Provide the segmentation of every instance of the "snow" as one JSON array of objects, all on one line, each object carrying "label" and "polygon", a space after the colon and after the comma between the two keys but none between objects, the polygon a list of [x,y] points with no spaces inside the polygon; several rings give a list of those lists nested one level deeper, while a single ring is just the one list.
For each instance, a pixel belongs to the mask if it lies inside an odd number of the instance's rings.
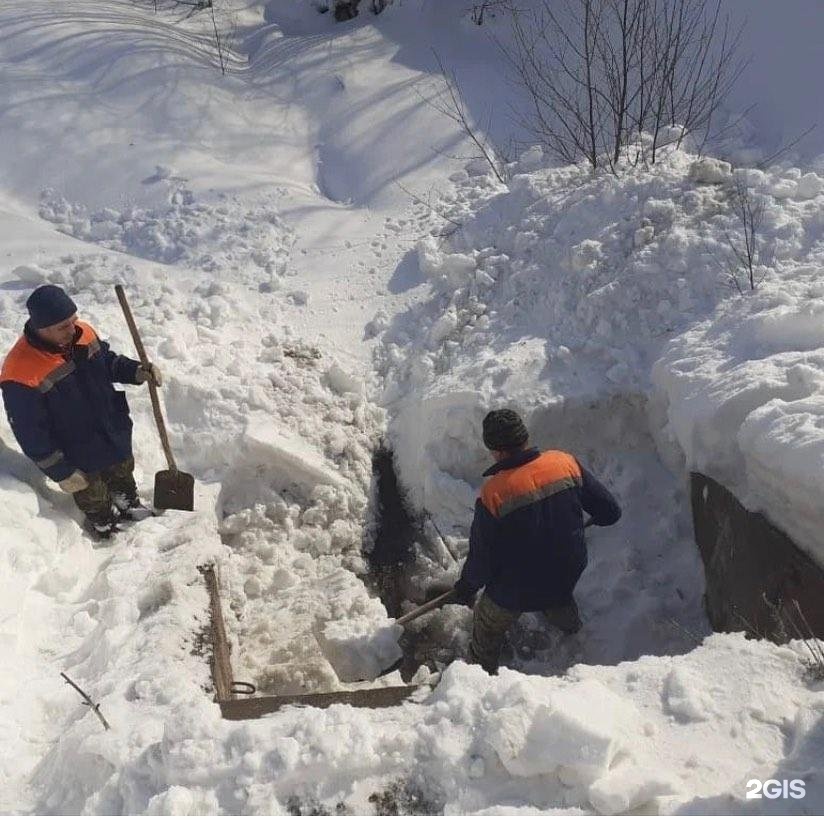
[{"label": "snow", "polygon": [[383,626],[377,626],[375,617],[371,617],[359,621],[351,619],[340,622],[331,622],[325,625],[319,637],[319,642],[326,658],[334,668],[340,681],[349,682],[374,679],[403,656],[398,641],[402,628],[389,619]]},{"label": "snow", "polygon": [[595,680],[572,684],[554,695],[549,704],[542,704],[524,713],[523,706],[501,704],[490,722],[490,742],[507,770],[512,774],[523,777],[557,773],[564,785],[592,784],[608,771],[618,755],[626,751],[627,739],[637,726],[639,716],[633,708]]},{"label": "snow", "polygon": [[[123,283],[151,356],[164,372],[162,399],[178,464],[196,475],[196,513],[169,512],[130,527],[111,545],[91,545],[72,503],[18,452],[5,418],[0,420],[0,716],[0,810],[18,813],[412,813],[751,812],[742,788],[749,778],[806,777],[809,811],[821,810],[822,694],[809,678],[804,649],[710,633],[701,605],[703,574],[691,532],[683,474],[700,468],[727,484],[822,560],[822,239],[824,179],[808,166],[734,170],[723,160],[670,149],[655,167],[593,177],[585,167],[555,167],[540,148],[526,146],[499,182],[454,127],[420,99],[438,87],[433,45],[459,73],[474,121],[486,122],[490,100],[512,95],[486,32],[503,33],[500,19],[474,27],[462,0],[397,2],[378,19],[366,14],[342,27],[308,3],[238,2],[224,25],[232,49],[225,78],[216,68],[209,19],[152,3],[9,0],[0,8],[0,65],[5,101],[0,134],[0,347],[17,339],[29,290],[45,281],[62,285],[116,351],[133,352],[112,286]],[[495,677],[460,661],[414,679],[431,684],[403,706],[384,710],[289,708],[256,721],[224,722],[214,701],[205,650],[209,600],[198,568],[216,566],[236,679],[253,681],[264,695],[398,685],[399,673],[363,683],[398,659],[400,630],[365,581],[377,514],[371,456],[381,444],[391,445],[405,491],[427,522],[404,579],[408,610],[432,581],[455,580],[486,455],[479,440],[487,409],[505,403],[524,413],[536,445],[569,448],[615,490],[627,511],[618,526],[589,534],[591,561],[577,592],[584,620],[582,633],[566,639],[529,614],[513,629],[503,671]],[[724,236],[738,230],[728,204],[730,182],[744,177],[765,206],[763,283],[739,298],[726,281]],[[466,607],[448,606],[406,627],[421,655],[449,661],[465,652],[472,618]],[[141,491],[165,464],[144,390],[129,387]],[[63,670],[88,691],[112,726],[108,732],[58,675]],[[491,130],[510,136],[505,118],[495,116]]]}]

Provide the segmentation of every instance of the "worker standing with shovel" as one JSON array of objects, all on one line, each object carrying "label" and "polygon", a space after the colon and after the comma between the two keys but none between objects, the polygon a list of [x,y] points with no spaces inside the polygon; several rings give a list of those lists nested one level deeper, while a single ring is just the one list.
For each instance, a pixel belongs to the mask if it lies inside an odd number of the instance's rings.
[{"label": "worker standing with shovel", "polygon": [[65,291],[56,285],[44,285],[36,289],[25,302],[30,316],[20,337],[4,361],[0,379],[6,413],[15,436],[23,452],[51,479],[68,492],[85,515],[85,527],[94,538],[110,539],[121,517],[137,520],[150,516],[152,511],[141,503],[133,475],[132,422],[124,392],[115,390],[112,383],[136,385],[148,383],[154,388],[162,382],[159,369],[148,361],[142,363],[115,353],[90,325],[77,319],[77,306]]},{"label": "worker standing with shovel", "polygon": [[611,493],[569,453],[528,448],[528,432],[521,418],[511,409],[492,410],[483,420],[483,442],[496,461],[484,474],[487,478],[477,499],[470,533],[469,552],[460,577],[448,600],[471,605],[479,589],[485,589],[475,606],[469,660],[495,674],[506,632],[522,612],[542,611],[550,623],[570,635],[582,627],[573,591],[588,561],[584,532],[584,510],[592,517],[586,525],[607,526],[619,521],[621,508]]}]

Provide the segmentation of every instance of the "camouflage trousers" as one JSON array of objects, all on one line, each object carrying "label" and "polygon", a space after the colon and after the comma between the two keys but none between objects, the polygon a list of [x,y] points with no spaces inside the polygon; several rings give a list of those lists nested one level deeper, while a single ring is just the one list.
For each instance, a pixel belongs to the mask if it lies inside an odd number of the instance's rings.
[{"label": "camouflage trousers", "polygon": [[133,475],[135,465],[134,458],[129,459],[111,466],[97,473],[87,474],[88,487],[73,494],[74,501],[81,510],[91,519],[104,521],[111,518],[115,494],[129,499],[137,498],[137,488]]},{"label": "camouflage trousers", "polygon": [[[497,673],[500,655],[508,630],[520,616],[520,612],[502,608],[483,593],[474,607],[473,628],[469,649],[469,661],[480,665],[491,674]],[[580,630],[581,623],[576,603],[571,597],[569,604],[545,610],[543,614],[551,624],[558,627],[568,635]]]}]

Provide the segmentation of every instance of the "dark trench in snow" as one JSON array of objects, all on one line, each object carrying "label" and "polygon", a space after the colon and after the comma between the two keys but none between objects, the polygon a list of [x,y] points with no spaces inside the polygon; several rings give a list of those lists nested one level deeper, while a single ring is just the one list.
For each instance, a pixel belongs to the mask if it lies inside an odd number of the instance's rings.
[{"label": "dark trench in snow", "polygon": [[404,580],[413,560],[413,547],[419,536],[419,526],[410,512],[396,474],[392,450],[381,446],[374,454],[372,462],[374,486],[374,516],[375,522],[374,541],[368,554],[371,579],[374,589],[380,597],[390,617],[397,617],[401,614],[401,605],[407,596]]},{"label": "dark trench in snow", "polygon": [[[383,445],[373,454],[373,516],[375,524],[374,537],[368,556],[370,572],[368,582],[372,589],[381,599],[389,616],[395,618],[405,613],[401,605],[406,601],[424,603],[423,591],[417,587],[413,578],[417,545],[425,546],[427,541],[420,516],[414,513],[398,480],[392,451]],[[407,626],[398,641],[404,656],[395,668],[399,668],[403,679],[408,680],[423,663],[433,668],[435,661],[451,661],[455,655],[439,644],[426,626],[427,620],[422,619]]]}]

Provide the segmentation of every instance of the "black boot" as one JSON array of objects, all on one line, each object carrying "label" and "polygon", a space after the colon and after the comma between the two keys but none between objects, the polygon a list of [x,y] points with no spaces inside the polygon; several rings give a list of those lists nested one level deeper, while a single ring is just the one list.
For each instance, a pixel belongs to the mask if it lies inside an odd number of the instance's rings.
[{"label": "black boot", "polygon": [[122,518],[134,521],[140,521],[152,516],[154,514],[152,510],[144,505],[137,494],[131,495],[119,492],[112,492],[112,499],[119,513]]},{"label": "black boot", "polygon": [[566,635],[572,635],[578,632],[582,627],[582,623],[577,605],[573,597],[568,604],[552,608],[545,611],[545,616],[550,624],[557,627]]},{"label": "black boot", "polygon": [[84,521],[84,527],[94,540],[109,540],[119,531],[117,524],[119,517],[113,510],[108,513],[92,514],[87,514]]}]

